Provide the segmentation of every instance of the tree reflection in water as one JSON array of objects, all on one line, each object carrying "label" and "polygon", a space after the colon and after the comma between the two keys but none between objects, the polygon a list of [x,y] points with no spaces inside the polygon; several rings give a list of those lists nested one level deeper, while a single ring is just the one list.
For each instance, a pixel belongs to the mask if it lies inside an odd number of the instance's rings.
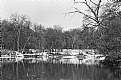
[{"label": "tree reflection in water", "polygon": [[[71,60],[69,65],[69,60],[64,60],[68,62],[63,64],[62,59],[61,62],[58,60],[52,60],[42,61],[41,58],[38,62],[38,59],[29,59],[27,60],[23,60],[20,62],[3,63],[2,62],[1,69],[2,73],[1,74],[1,79],[4,80],[121,80],[121,69],[116,69],[118,68],[112,69],[114,68],[108,68],[103,66],[97,65],[93,65],[79,64],[75,64],[77,63],[72,64],[73,61]],[[77,58],[76,61],[77,62],[78,62]],[[55,62],[52,62],[53,61]]]}]

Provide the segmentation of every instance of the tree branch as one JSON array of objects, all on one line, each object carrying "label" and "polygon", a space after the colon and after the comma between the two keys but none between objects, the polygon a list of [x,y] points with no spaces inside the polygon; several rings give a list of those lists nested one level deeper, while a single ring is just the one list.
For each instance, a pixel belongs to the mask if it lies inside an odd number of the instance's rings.
[{"label": "tree branch", "polygon": [[95,3],[91,0],[90,1],[90,2],[97,6],[99,5]]},{"label": "tree branch", "polygon": [[[95,17],[97,16],[95,12],[88,3],[87,0],[84,1],[86,2],[82,2],[78,1],[80,2],[74,2],[77,3],[82,3],[86,5],[91,11]],[[97,22],[97,21],[96,20],[96,22]]]},{"label": "tree branch", "polygon": [[85,2],[81,2],[79,1],[77,2],[73,2],[76,3],[84,3],[85,5]]},{"label": "tree branch", "polygon": [[[89,0],[91,3],[95,5],[95,8],[92,8],[89,4],[87,0],[84,0],[84,2],[78,1],[77,2],[74,0],[74,3],[81,3],[86,5],[93,15],[91,16],[84,13],[79,10],[78,8],[73,8],[77,11],[71,12],[69,13],[72,13],[77,12],[82,14],[86,17],[92,20],[96,23],[98,24],[96,25],[101,25],[100,21],[99,20],[99,12],[102,0],[98,0],[100,1],[97,3],[96,3],[91,0]],[[94,17],[93,18],[93,16],[94,16]]]},{"label": "tree branch", "polygon": [[95,19],[88,15],[82,12],[77,8],[74,9],[76,9],[78,13],[80,13],[89,18],[97,22],[96,19]]},{"label": "tree branch", "polygon": [[98,20],[99,11],[101,2],[103,1],[101,0],[100,0],[97,6],[97,12],[96,10],[97,17],[96,15],[97,19]]}]

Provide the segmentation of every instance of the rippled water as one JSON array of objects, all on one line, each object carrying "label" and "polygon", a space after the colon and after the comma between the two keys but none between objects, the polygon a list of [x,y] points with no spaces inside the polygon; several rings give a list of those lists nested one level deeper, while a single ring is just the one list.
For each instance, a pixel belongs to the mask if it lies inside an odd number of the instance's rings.
[{"label": "rippled water", "polygon": [[[5,62],[0,63],[0,80],[121,80],[121,70],[116,68],[117,69],[107,67],[105,66],[100,65],[95,62],[91,61],[91,60],[85,62],[85,63],[85,65],[83,60],[80,60],[76,58],[70,59],[56,59],[49,58],[51,59],[43,58],[27,58],[22,60],[18,62],[17,62],[14,60],[9,60]],[[93,64],[96,63],[96,65]],[[88,63],[87,65],[86,62]]]}]

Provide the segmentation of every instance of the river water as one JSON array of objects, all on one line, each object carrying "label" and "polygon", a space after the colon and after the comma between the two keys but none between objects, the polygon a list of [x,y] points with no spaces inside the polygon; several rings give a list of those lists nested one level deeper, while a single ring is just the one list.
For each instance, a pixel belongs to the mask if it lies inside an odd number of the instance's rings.
[{"label": "river water", "polygon": [[16,60],[10,60],[3,62],[0,63],[0,80],[121,80],[121,69],[109,67],[102,65],[96,63],[98,62],[95,62],[95,65],[93,61],[85,61],[89,63],[84,63],[83,60],[75,59],[56,59],[32,58],[25,59],[16,62]]}]

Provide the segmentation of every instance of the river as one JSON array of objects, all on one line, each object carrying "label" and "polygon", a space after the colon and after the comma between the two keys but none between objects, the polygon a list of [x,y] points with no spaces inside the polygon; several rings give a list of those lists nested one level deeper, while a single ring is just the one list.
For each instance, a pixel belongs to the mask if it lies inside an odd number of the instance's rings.
[{"label": "river", "polygon": [[0,63],[0,80],[121,80],[121,69],[120,69],[109,67],[102,65],[95,63],[97,64],[91,63],[93,62],[87,64],[81,63],[83,62],[82,60],[74,59],[60,59],[62,60],[56,59],[47,59],[41,58],[43,59],[37,58],[27,58],[29,59],[24,59],[20,61],[15,62],[14,60],[12,61],[8,61]]}]

